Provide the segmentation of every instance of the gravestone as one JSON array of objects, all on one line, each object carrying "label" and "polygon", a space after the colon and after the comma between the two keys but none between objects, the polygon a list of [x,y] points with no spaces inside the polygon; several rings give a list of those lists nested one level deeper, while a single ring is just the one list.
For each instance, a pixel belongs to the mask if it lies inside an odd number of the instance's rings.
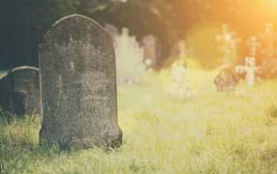
[{"label": "gravestone", "polygon": [[40,131],[40,143],[50,144],[57,143],[63,148],[70,147],[75,147],[88,148],[96,146],[101,147],[116,147],[120,145],[122,141],[122,133],[117,123],[117,100],[116,85],[115,56],[113,44],[109,36],[102,28],[102,27],[91,19],[80,15],[70,15],[56,22],[45,35],[39,51],[40,55],[40,71],[43,113],[42,111],[43,118],[42,127]]},{"label": "gravestone", "polygon": [[222,32],[218,35],[216,36],[216,40],[217,40],[220,45],[221,43],[220,50],[221,52],[223,57],[222,58],[222,67],[229,66],[230,63],[233,63],[234,60],[236,60],[237,54],[237,45],[239,41],[239,40],[237,37],[235,32],[231,32],[229,29],[228,25],[224,24],[222,26]]},{"label": "gravestone", "polygon": [[31,114],[40,112],[40,99],[39,76],[39,71],[37,68],[25,66],[15,68],[10,71],[0,79],[0,104],[2,109],[9,114],[14,115],[20,115]]},{"label": "gravestone", "polygon": [[186,42],[184,41],[179,41],[178,44],[178,54],[180,58],[182,58],[186,57]]},{"label": "gravestone", "polygon": [[185,58],[190,54],[191,50],[189,49],[185,40],[179,40],[178,42],[174,43],[172,47],[170,49],[170,57],[177,57],[183,59]]},{"label": "gravestone", "polygon": [[142,39],[142,43],[141,44],[144,49],[144,61],[147,62],[149,68],[152,68],[157,69],[159,65],[160,52],[160,44],[159,46],[158,39],[153,35],[147,35]]},{"label": "gravestone", "polygon": [[253,57],[246,57],[245,60],[245,65],[243,66],[237,66],[236,69],[236,73],[241,74],[245,73],[245,81],[246,81],[248,86],[251,87],[253,86],[256,80],[256,72],[258,71],[258,67],[256,67],[255,58]]},{"label": "gravestone", "polygon": [[248,54],[252,57],[256,58],[257,56],[257,51],[258,49],[261,45],[259,42],[257,37],[255,36],[250,37],[247,41],[247,44],[249,48],[249,53],[251,54]]},{"label": "gravestone", "polygon": [[184,61],[182,60],[178,60],[173,63],[170,70],[170,74],[172,79],[172,84],[169,86],[168,91],[169,96],[179,99],[187,99],[192,97],[191,91],[189,85],[187,75],[188,75],[188,71]]},{"label": "gravestone", "polygon": [[129,29],[127,28],[123,28],[122,33],[115,38],[114,47],[115,47],[116,59],[117,79],[117,83],[118,85],[127,84],[135,84],[139,82],[141,77],[146,73],[146,67],[143,61],[143,57],[144,51],[139,45],[137,41],[135,36],[133,36],[129,35]]},{"label": "gravestone", "polygon": [[276,38],[277,34],[274,30],[274,24],[272,23],[267,23],[264,32],[260,34],[259,33],[259,38],[261,42],[261,53],[262,59],[261,63],[266,63],[266,62],[276,58],[276,48],[277,40]]},{"label": "gravestone", "polygon": [[222,68],[219,73],[218,73],[214,79],[214,83],[218,92],[234,92],[235,90],[235,88],[238,84],[240,80],[240,78],[236,72],[235,68],[231,66],[227,66],[227,67]]}]

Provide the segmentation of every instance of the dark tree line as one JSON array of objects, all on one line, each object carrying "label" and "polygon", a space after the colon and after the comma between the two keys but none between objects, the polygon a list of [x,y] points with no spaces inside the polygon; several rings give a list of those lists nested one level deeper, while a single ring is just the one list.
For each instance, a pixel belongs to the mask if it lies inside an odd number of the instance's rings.
[{"label": "dark tree line", "polygon": [[89,16],[103,24],[108,23],[115,25],[119,29],[124,26],[130,28],[131,33],[136,35],[139,39],[148,34],[155,34],[159,39],[161,43],[163,52],[162,54],[165,59],[168,55],[169,49],[177,40],[185,36],[187,31],[196,24],[203,21],[218,22],[222,22],[230,24],[234,30],[240,32],[242,36],[250,35],[252,30],[245,29],[250,26],[247,21],[251,22],[252,26],[261,26],[269,18],[266,15],[262,16],[255,13],[259,4],[257,3],[262,0],[253,1],[249,0],[245,1],[235,0],[143,0],[129,0],[125,3],[114,0],[5,0],[0,1],[0,66],[11,67],[19,65],[38,65],[38,46],[43,35],[49,26],[57,20],[62,17],[73,13],[77,13]]}]

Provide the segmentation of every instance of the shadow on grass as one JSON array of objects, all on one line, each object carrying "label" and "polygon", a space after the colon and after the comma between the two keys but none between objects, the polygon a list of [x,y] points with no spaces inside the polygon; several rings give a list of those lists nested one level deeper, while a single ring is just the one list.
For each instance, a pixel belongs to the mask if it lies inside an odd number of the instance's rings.
[{"label": "shadow on grass", "polygon": [[70,149],[66,150],[62,150],[56,145],[49,146],[45,146],[39,145],[39,133],[41,118],[37,115],[30,115],[19,118],[15,116],[7,118],[2,111],[0,113],[0,173],[12,173],[12,171],[26,171],[29,165],[39,160],[53,160],[58,157],[62,155],[70,155],[75,153],[75,151]]},{"label": "shadow on grass", "polygon": [[[30,174],[37,167],[33,165],[42,161],[46,164],[56,161],[62,158],[68,159],[72,157],[77,156],[81,149],[82,148],[62,148],[57,144],[47,145],[43,145],[39,144],[39,133],[41,120],[38,115],[28,115],[20,118],[16,117],[11,118],[7,119],[2,112],[0,115],[0,174],[4,173],[3,170],[7,173],[29,172]],[[108,154],[111,152],[116,152],[121,149],[114,150],[110,149],[103,150],[98,148],[93,148],[94,151],[98,151],[102,153]]]}]

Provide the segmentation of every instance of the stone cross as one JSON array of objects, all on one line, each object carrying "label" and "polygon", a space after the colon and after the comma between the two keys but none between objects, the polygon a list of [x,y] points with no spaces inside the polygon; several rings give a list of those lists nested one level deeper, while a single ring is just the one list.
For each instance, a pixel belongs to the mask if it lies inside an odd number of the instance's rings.
[{"label": "stone cross", "polygon": [[248,86],[251,87],[254,85],[255,81],[256,75],[255,75],[258,70],[258,69],[255,64],[255,58],[253,57],[249,57],[245,58],[245,65],[243,66],[237,66],[236,68],[236,72],[239,74],[245,73],[245,79],[247,83]]},{"label": "stone cross", "polygon": [[44,37],[44,39],[40,46],[39,53],[40,76],[41,84],[42,106],[43,108],[42,113],[43,117],[42,126],[40,132],[40,143],[47,144],[57,143],[63,148],[71,146],[88,148],[96,146],[105,148],[108,147],[116,147],[120,145],[122,141],[122,134],[117,122],[117,100],[116,85],[115,56],[113,44],[109,36],[98,23],[87,17],[75,14],[63,18],[55,23],[48,31]]},{"label": "stone cross", "polygon": [[270,59],[274,59],[276,52],[275,54],[276,40],[277,42],[276,37],[277,35],[275,31],[274,30],[274,25],[272,23],[268,23],[267,25],[266,23],[265,31],[259,36],[262,42],[262,48],[263,48],[261,52],[262,52],[263,58],[264,61],[268,61]]},{"label": "stone cross", "polygon": [[216,38],[218,42],[222,44],[221,48],[220,48],[223,54],[223,65],[227,65],[233,60],[236,58],[237,44],[240,41],[234,36],[236,36],[235,32],[233,32],[229,31],[228,27],[225,23],[225,25],[222,25],[222,33],[218,35],[217,36]]},{"label": "stone cross", "polygon": [[185,41],[179,41],[178,43],[178,47],[179,57],[182,58],[186,57],[186,45]]},{"label": "stone cross", "polygon": [[0,104],[2,108],[6,112],[10,115],[17,115],[21,116],[27,114],[40,113],[40,98],[39,75],[39,71],[37,68],[25,66],[15,68],[10,71],[0,79]]},{"label": "stone cross", "polygon": [[250,38],[247,43],[248,47],[249,45],[250,55],[251,57],[255,57],[256,58],[257,49],[261,46],[259,42],[258,41],[257,37],[254,36],[250,37]]}]

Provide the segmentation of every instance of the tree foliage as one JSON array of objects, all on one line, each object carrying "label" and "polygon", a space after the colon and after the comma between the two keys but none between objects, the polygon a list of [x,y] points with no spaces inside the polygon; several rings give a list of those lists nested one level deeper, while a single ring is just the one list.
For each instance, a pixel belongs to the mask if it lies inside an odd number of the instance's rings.
[{"label": "tree foliage", "polygon": [[37,65],[38,55],[37,48],[44,33],[50,25],[60,18],[68,14],[77,13],[89,16],[103,24],[108,23],[112,24],[120,28],[124,26],[130,28],[131,34],[137,35],[139,39],[148,34],[153,34],[158,37],[162,45],[163,57],[167,57],[169,48],[178,40],[183,38],[192,27],[198,23],[205,22],[209,22],[228,23],[235,30],[245,35],[251,34],[252,30],[247,29],[250,27],[248,21],[252,21],[251,27],[258,29],[269,18],[266,13],[257,15],[257,11],[261,8],[262,0],[253,1],[249,0],[244,1],[236,0],[135,0],[129,0],[123,3],[118,0],[22,0],[10,0],[6,1],[2,0],[0,4],[0,63],[12,66],[23,64],[30,64]]}]

